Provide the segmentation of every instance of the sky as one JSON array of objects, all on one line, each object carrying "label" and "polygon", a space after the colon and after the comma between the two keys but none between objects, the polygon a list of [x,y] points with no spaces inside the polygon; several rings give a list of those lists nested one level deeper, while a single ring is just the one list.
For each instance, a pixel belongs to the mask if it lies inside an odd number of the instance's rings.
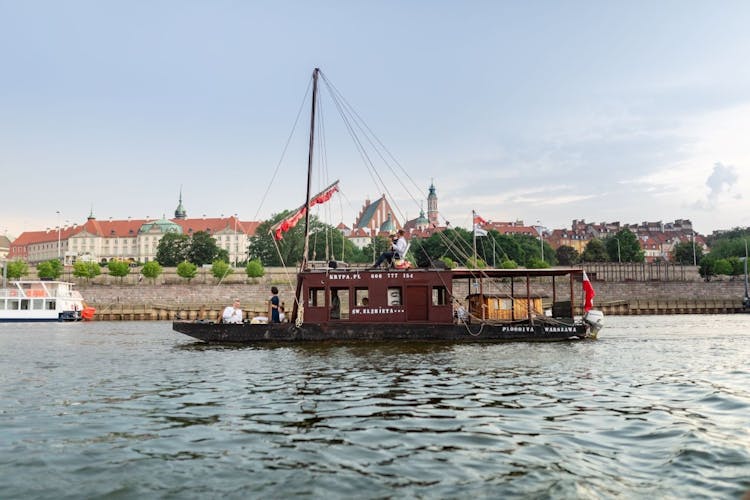
[{"label": "sky", "polygon": [[[416,218],[434,182],[442,218],[455,226],[470,227],[473,210],[489,221],[522,221],[551,228],[570,227],[572,219],[628,223],[689,219],[699,233],[750,225],[750,1],[656,1],[306,1],[154,0],[150,1],[0,0],[0,235],[84,222],[91,211],[99,219],[172,217],[181,191],[188,218],[238,215],[241,220],[262,220],[304,202],[309,118],[304,102],[313,68],[318,67],[406,173],[380,172],[399,217]],[[341,181],[341,196],[328,207],[330,222],[352,224],[365,199],[375,199],[385,192],[368,170],[341,125],[335,126],[335,105],[325,109],[325,173]]]}]

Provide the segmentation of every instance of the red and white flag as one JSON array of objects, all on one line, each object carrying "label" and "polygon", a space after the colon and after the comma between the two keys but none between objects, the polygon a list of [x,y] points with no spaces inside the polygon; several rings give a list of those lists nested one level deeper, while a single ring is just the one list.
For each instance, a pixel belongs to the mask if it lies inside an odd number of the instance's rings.
[{"label": "red and white flag", "polygon": [[487,224],[487,221],[480,216],[475,213],[474,214],[474,218],[473,222],[475,226],[478,225],[482,225]]},{"label": "red and white flag", "polygon": [[593,287],[584,269],[583,274],[583,289],[585,297],[584,304],[584,311],[587,312],[593,307],[593,300],[595,296],[595,292]]},{"label": "red and white flag", "polygon": [[311,197],[309,203],[301,206],[291,214],[284,219],[273,226],[269,231],[273,233],[276,240],[280,240],[283,238],[283,234],[294,227],[305,214],[307,210],[307,206],[312,207],[318,204],[322,204],[329,200],[338,189],[338,180],[319,193]]}]

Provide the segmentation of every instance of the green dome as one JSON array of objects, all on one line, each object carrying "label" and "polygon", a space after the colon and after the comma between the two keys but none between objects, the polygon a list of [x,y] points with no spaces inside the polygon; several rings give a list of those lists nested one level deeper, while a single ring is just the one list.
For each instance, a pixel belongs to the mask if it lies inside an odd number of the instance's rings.
[{"label": "green dome", "polygon": [[175,223],[164,218],[156,221],[147,222],[140,227],[139,233],[160,232],[158,233],[165,234],[169,232],[180,234],[182,234],[182,227]]},{"label": "green dome", "polygon": [[389,212],[388,218],[383,223],[380,228],[381,233],[382,232],[395,232],[396,230],[395,226],[391,218],[391,216]]},{"label": "green dome", "polygon": [[414,221],[417,226],[425,225],[429,225],[429,221],[426,217],[423,210],[420,210],[420,214],[418,218]]}]

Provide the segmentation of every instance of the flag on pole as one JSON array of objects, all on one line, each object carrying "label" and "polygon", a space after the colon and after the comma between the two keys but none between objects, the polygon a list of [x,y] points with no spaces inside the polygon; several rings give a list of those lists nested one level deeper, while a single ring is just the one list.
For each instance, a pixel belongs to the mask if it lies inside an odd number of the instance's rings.
[{"label": "flag on pole", "polygon": [[595,296],[595,292],[593,287],[584,269],[583,274],[583,289],[585,297],[584,304],[584,311],[587,312],[593,307],[593,300]]},{"label": "flag on pole", "polygon": [[475,226],[478,225],[482,225],[487,224],[487,221],[480,216],[475,213],[474,214],[474,218],[473,222]]},{"label": "flag on pole", "polygon": [[487,236],[488,232],[480,227],[480,223],[479,225],[478,223],[474,225],[474,234],[479,237],[486,236]]},{"label": "flag on pole", "polygon": [[[284,233],[293,228],[306,213],[308,203],[300,207],[287,217],[270,228],[270,232],[273,233],[276,240],[281,240]],[[319,193],[311,197],[309,203],[309,207],[324,203],[329,200],[338,189],[338,180]]]}]

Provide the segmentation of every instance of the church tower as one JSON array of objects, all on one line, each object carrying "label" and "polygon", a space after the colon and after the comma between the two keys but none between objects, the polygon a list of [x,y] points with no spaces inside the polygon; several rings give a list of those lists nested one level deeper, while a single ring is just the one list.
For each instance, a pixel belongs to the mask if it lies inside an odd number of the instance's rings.
[{"label": "church tower", "polygon": [[182,200],[182,187],[180,187],[179,202],[178,206],[175,211],[174,214],[175,219],[186,219],[187,215],[185,208],[183,207]]},{"label": "church tower", "polygon": [[431,225],[438,225],[438,201],[437,196],[435,191],[434,182],[431,182],[429,189],[429,193],[427,199],[427,217]]}]

